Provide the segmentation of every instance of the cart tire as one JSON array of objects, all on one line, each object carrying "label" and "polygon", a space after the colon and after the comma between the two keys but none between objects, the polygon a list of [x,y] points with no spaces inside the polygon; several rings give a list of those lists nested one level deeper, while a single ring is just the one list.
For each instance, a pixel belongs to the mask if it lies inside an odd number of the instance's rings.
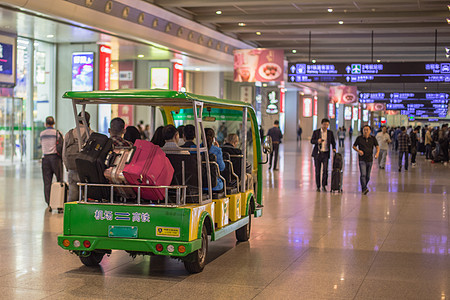
[{"label": "cart tire", "polygon": [[208,237],[207,230],[205,225],[204,223],[202,230],[202,244],[201,248],[193,252],[187,256],[184,260],[184,265],[186,270],[190,273],[198,273],[202,272],[206,264],[206,258],[208,250]]},{"label": "cart tire", "polygon": [[91,251],[89,255],[87,256],[79,256],[80,259],[82,263],[86,266],[92,267],[93,266],[98,266],[102,260],[105,254],[100,252]]},{"label": "cart tire", "polygon": [[244,226],[240,228],[235,231],[236,238],[238,242],[244,242],[249,240],[251,232],[251,220],[252,214],[249,206],[248,214],[249,220],[249,222]]}]

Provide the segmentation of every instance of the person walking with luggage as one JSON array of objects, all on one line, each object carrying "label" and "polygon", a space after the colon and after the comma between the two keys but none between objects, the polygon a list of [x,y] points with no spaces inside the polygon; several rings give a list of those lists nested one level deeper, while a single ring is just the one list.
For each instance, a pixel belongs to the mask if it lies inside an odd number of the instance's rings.
[{"label": "person walking with luggage", "polygon": [[373,149],[375,146],[376,150],[375,159],[377,159],[379,155],[380,149],[376,138],[371,135],[371,130],[370,126],[366,125],[363,128],[363,134],[357,137],[353,145],[353,149],[358,152],[359,156],[360,180],[361,187],[363,196],[370,192],[367,186],[370,180],[370,175],[372,167],[373,161]]},{"label": "person walking with luggage", "polygon": [[62,153],[58,153],[59,145],[63,146],[63,139],[61,133],[54,128],[55,122],[54,118],[50,116],[46,118],[45,125],[47,128],[40,133],[40,139],[42,150],[43,155],[42,162],[42,172],[44,185],[44,189],[45,201],[47,204],[50,212],[52,210],[50,206],[50,194],[53,177],[54,174],[58,182],[62,182],[62,176],[63,172],[62,165],[62,161],[61,157]]},{"label": "person walking with luggage", "polygon": [[431,151],[432,153],[432,142],[433,142],[431,133],[432,129],[431,125],[430,127],[428,127],[426,131],[424,141],[425,139],[425,148],[426,158],[427,160],[431,160],[432,158]]},{"label": "person walking with luggage", "polygon": [[[77,129],[73,128],[67,132],[64,138],[64,144],[62,156],[63,161],[67,171],[68,171],[68,187],[69,185],[68,201],[74,201],[78,200],[78,188],[77,183],[80,182],[77,170],[75,160],[80,151],[79,150],[79,137]],[[86,141],[88,139],[85,126],[80,125],[81,141],[82,146]],[[85,118],[90,134],[92,131],[90,128],[90,114],[87,112],[85,112]],[[81,120],[79,124],[82,124]],[[81,113],[78,114],[81,116]]]},{"label": "person walking with luggage", "polygon": [[[269,171],[272,167],[272,160],[273,162],[273,166],[273,170],[277,171],[278,170],[277,166],[278,160],[279,144],[280,144],[283,137],[283,135],[279,127],[279,122],[280,121],[276,120],[274,122],[274,126],[268,131],[267,136],[270,136],[272,140],[273,146],[273,150],[271,154],[270,153],[269,164]],[[274,158],[274,162],[273,160],[273,156]]]},{"label": "person walking with luggage", "polygon": [[399,165],[399,172],[401,172],[402,167],[403,155],[405,158],[405,169],[407,172],[408,168],[408,160],[409,146],[411,142],[410,138],[408,134],[407,136],[406,129],[403,125],[400,129],[401,132],[398,134],[397,138],[399,154],[398,167]]},{"label": "person walking with luggage", "polygon": [[[328,119],[324,118],[321,122],[321,128],[314,131],[311,138],[311,142],[314,146],[312,156],[314,158],[315,168],[316,183],[317,187],[317,192],[320,192],[320,188],[322,183],[322,190],[326,192],[326,188],[328,180],[328,162],[330,158],[330,151],[332,146],[334,152],[336,152],[336,145],[334,135],[332,131],[328,129],[330,123]],[[321,168],[322,170],[322,182],[321,179]]]},{"label": "person walking with luggage", "polygon": [[343,127],[339,127],[338,133],[339,147],[344,147],[345,133],[346,135],[346,133]]},{"label": "person walking with luggage", "polygon": [[126,148],[132,147],[134,145],[132,143],[124,139],[123,136],[125,132],[125,123],[123,119],[118,117],[117,117],[113,119],[112,119],[110,123],[109,134],[110,132],[110,137],[113,143],[113,145],[115,149]]},{"label": "person walking with luggage", "polygon": [[386,126],[382,126],[380,132],[376,135],[376,139],[379,145],[380,149],[378,160],[378,164],[380,169],[385,169],[386,160],[387,154],[389,148],[389,144],[391,143],[390,135],[387,133],[387,129]]},{"label": "person walking with luggage", "polygon": [[420,127],[415,127],[411,133],[410,132],[411,147],[410,145],[411,161],[411,166],[414,167],[416,166],[416,158],[418,145],[419,141],[418,138],[418,134],[420,130]]},{"label": "person walking with luggage", "polygon": [[438,142],[440,146],[440,151],[442,155],[442,160],[445,166],[447,166],[449,159],[449,149],[448,128],[448,124],[443,124],[440,131],[439,130],[438,138]]}]

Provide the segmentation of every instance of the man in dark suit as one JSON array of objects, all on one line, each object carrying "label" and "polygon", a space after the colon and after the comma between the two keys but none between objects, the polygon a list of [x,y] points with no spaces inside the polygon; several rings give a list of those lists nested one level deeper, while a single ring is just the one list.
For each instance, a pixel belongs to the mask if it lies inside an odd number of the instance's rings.
[{"label": "man in dark suit", "polygon": [[330,122],[328,119],[324,118],[321,122],[321,128],[314,131],[311,140],[311,144],[314,144],[312,155],[314,157],[315,169],[317,192],[320,192],[321,180],[320,175],[321,167],[323,171],[322,176],[322,190],[326,192],[326,188],[328,179],[328,163],[330,156],[330,151],[332,146],[334,153],[336,150],[336,145],[334,135],[332,131],[328,129]]}]

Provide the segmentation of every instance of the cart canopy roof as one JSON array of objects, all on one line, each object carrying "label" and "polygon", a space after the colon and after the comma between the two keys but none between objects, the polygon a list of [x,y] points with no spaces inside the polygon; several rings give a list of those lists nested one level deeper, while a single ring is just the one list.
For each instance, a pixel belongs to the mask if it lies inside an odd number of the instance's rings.
[{"label": "cart canopy roof", "polygon": [[94,91],[87,92],[85,91],[69,91],[64,94],[62,98],[74,99],[77,104],[118,104],[137,105],[162,106],[192,107],[193,101],[203,102],[207,107],[224,108],[229,108],[234,107],[234,109],[247,107],[253,110],[252,106],[248,103],[240,101],[227,100],[209,96],[198,95],[190,93],[180,92],[169,90],[147,90],[124,89],[120,90]]}]

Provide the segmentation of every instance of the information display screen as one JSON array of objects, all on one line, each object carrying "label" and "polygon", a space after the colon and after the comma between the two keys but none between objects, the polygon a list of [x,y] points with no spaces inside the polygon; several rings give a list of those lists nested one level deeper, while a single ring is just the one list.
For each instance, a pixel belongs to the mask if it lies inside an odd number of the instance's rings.
[{"label": "information display screen", "polygon": [[448,111],[448,105],[450,94],[448,93],[423,93],[425,92],[417,93],[410,92],[394,93],[373,92],[369,93],[359,93],[359,101],[367,105],[374,103],[384,103],[386,106],[386,110],[399,110],[401,114],[411,116],[421,117],[426,118],[431,117],[446,118]]},{"label": "information display screen", "polygon": [[320,64],[290,63],[288,66],[288,81],[293,83],[300,82],[329,82],[352,83],[446,83],[450,83],[450,62],[433,63],[419,62],[411,62],[409,63],[329,63]]},{"label": "information display screen", "polygon": [[72,54],[72,91],[92,91],[94,87],[94,52],[76,52]]}]

